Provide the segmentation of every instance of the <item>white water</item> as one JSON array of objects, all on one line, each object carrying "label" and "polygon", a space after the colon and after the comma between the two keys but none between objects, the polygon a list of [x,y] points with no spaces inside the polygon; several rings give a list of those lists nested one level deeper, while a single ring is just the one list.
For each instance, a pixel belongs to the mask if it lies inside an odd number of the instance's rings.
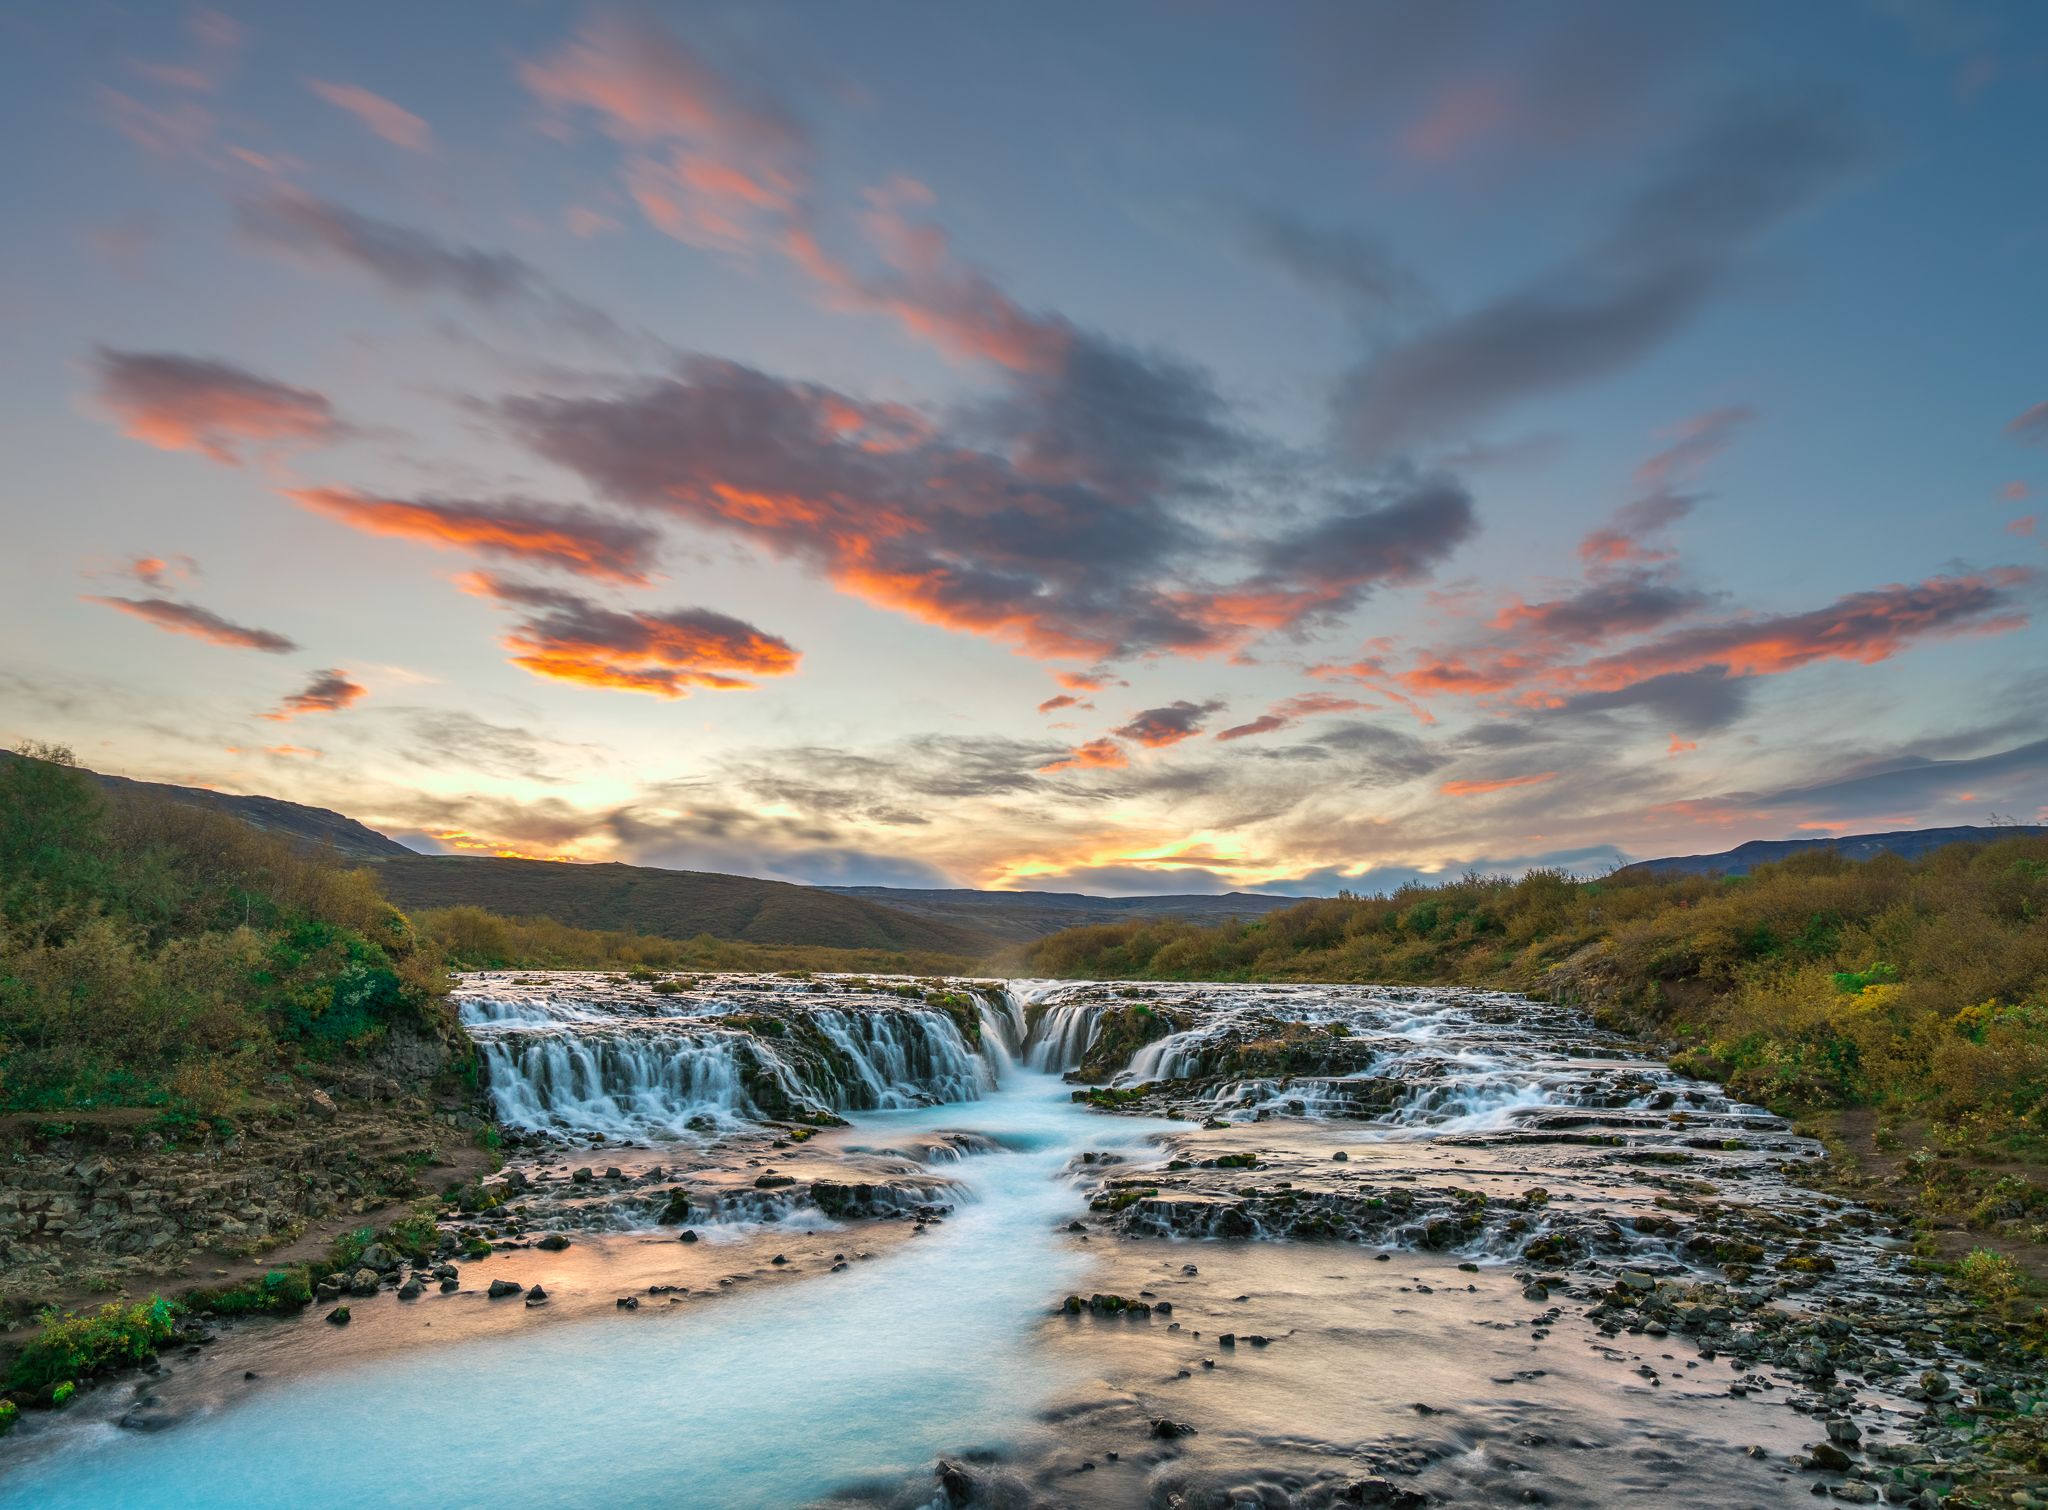
[{"label": "white water", "polygon": [[999,1090],[966,1106],[864,1114],[856,1122],[865,1141],[904,1144],[947,1129],[982,1132],[1001,1146],[950,1167],[974,1198],[923,1236],[848,1271],[651,1315],[557,1325],[516,1337],[458,1344],[314,1377],[156,1436],[105,1429],[98,1440],[0,1481],[4,1510],[101,1510],[105,1507],[361,1509],[364,1505],[765,1507],[799,1504],[864,1473],[912,1473],[936,1454],[1014,1434],[1064,1380],[1056,1355],[1026,1344],[1067,1290],[1087,1287],[1088,1256],[1058,1232],[1083,1203],[1062,1171],[1084,1149],[1138,1149],[1161,1124],[1104,1118],[1072,1105],[1060,1081],[1014,1070]]}]

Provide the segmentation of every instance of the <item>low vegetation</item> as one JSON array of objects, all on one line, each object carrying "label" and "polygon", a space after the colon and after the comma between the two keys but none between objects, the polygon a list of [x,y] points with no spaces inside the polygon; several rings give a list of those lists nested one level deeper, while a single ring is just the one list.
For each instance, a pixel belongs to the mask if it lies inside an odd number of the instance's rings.
[{"label": "low vegetation", "polygon": [[1866,1138],[1869,1163],[1885,1167],[1925,1215],[2037,1251],[2048,1235],[2048,838],[2023,837],[1949,847],[1915,860],[1802,855],[1739,877],[1624,875],[1583,881],[1541,871],[1516,880],[1474,877],[1377,896],[1312,901],[1254,920],[1204,927],[1166,921],[1067,930],[1022,950],[1024,972],[1065,978],[1368,981],[1500,988],[1583,1002],[1603,1021],[1667,1045],[1677,1068],[1725,1083],[1735,1094],[1795,1115],[1838,1114],[1834,1128]]},{"label": "low vegetation", "polygon": [[260,1099],[269,1077],[365,1052],[396,1029],[447,1033],[446,970],[365,871],[347,869],[224,814],[143,794],[103,791],[73,767],[68,750],[32,746],[0,766],[0,1111],[76,1111],[129,1106],[181,1107],[203,1114],[229,1113]]},{"label": "low vegetation", "polygon": [[415,926],[456,969],[596,969],[638,971],[795,971],[937,975],[971,974],[976,962],[972,956],[928,951],[754,943],[702,934],[683,940],[649,934],[574,928],[548,917],[502,917],[473,905],[425,910],[414,915]]}]

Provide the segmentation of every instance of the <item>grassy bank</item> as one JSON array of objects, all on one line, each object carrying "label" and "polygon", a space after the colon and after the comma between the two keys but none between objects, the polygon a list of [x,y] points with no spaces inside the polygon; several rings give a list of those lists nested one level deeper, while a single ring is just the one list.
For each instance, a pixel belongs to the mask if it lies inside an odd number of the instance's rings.
[{"label": "grassy bank", "polygon": [[1888,856],[1857,863],[1818,853],[1729,878],[1632,875],[1585,881],[1539,872],[1516,881],[1472,878],[1375,897],[1314,901],[1252,921],[1203,928],[1170,922],[1073,929],[1025,947],[1020,967],[1029,973],[1070,978],[1360,981],[1492,987],[1580,1001],[1604,1021],[1664,1045],[1677,1068],[1722,1082],[1740,1096],[1816,1122],[1868,1175],[1935,1225],[1954,1225],[2042,1274],[2048,1270],[2048,839],[2027,837],[1949,848],[1912,862]]},{"label": "grassy bank", "polygon": [[125,1106],[179,1107],[204,1115],[233,1114],[262,1104],[275,1078],[366,1053],[397,1031],[447,1039],[446,976],[439,956],[382,897],[368,874],[343,868],[225,814],[142,795],[103,792],[73,768],[67,751],[33,746],[0,768],[0,1112],[82,1111]]}]

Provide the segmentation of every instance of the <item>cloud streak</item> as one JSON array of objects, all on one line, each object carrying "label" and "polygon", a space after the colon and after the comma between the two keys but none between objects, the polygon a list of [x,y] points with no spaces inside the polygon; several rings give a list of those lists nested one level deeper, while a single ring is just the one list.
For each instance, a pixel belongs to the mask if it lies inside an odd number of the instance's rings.
[{"label": "cloud streak", "polygon": [[348,488],[286,488],[284,497],[368,533],[415,540],[440,548],[459,549],[621,583],[644,584],[661,538],[659,531],[643,523],[615,518],[586,507],[508,498],[492,499],[402,498],[370,494]]},{"label": "cloud streak", "polygon": [[224,361],[169,353],[99,349],[93,359],[97,399],[129,437],[164,450],[197,452],[225,465],[240,465],[246,450],[279,450],[326,445],[344,437],[349,432],[323,394],[285,384]]}]

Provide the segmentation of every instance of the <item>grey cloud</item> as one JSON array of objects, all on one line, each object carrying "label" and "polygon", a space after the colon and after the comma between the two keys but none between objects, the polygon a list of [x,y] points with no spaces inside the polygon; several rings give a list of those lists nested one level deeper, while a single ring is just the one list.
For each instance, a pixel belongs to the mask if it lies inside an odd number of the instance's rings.
[{"label": "grey cloud", "polygon": [[1337,424],[1348,443],[1363,454],[1376,454],[1457,434],[1521,400],[1610,374],[1638,361],[1674,335],[1725,287],[1748,252],[1771,230],[1833,190],[1870,157],[1865,134],[1838,109],[1806,100],[1774,105],[1744,100],[1725,110],[1623,206],[1609,230],[1572,259],[1492,302],[1429,329],[1363,363],[1342,384],[1337,401]]}]

